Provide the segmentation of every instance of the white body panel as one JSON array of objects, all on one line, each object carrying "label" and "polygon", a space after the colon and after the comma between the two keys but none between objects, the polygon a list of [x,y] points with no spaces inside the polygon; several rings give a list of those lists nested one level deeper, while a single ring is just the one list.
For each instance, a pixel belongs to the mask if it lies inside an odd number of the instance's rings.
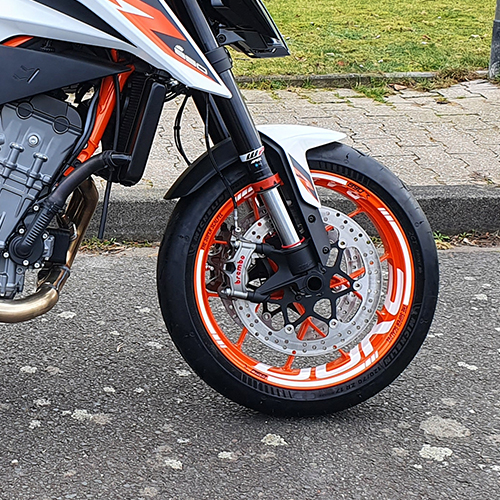
[{"label": "white body panel", "polygon": [[30,0],[0,0],[0,40],[6,40],[13,37],[27,35],[92,45],[113,48],[120,50],[131,51],[132,46],[105,33],[65,15]]},{"label": "white body panel", "polygon": [[62,13],[30,0],[0,0],[0,40],[6,40],[13,37],[26,35],[117,49],[126,51],[139,57],[156,68],[167,71],[174,78],[188,87],[225,97],[231,97],[230,93],[199,49],[164,1],[160,0],[162,6],[175,21],[179,30],[186,38],[188,44],[195,49],[204,65],[214,76],[216,81],[170,56],[138,29],[123,13],[130,13],[147,18],[147,14],[143,14],[124,0],[118,0],[119,5],[109,0],[78,0],[128,40],[131,44],[125,42]]},{"label": "white body panel", "polygon": [[268,137],[281,146],[286,153],[291,166],[291,170],[294,175],[304,201],[319,208],[319,198],[316,192],[316,197],[311,194],[306,188],[301,180],[298,176],[296,170],[293,166],[294,161],[299,164],[302,169],[307,172],[310,178],[310,170],[307,163],[306,153],[311,149],[334,142],[338,142],[346,137],[346,134],[326,129],[316,127],[297,125],[262,125],[257,127],[260,133]]}]

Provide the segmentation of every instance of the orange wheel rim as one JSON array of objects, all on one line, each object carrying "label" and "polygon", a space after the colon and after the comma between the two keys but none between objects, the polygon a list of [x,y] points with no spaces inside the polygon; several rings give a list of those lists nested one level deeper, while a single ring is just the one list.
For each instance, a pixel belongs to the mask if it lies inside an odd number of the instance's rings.
[{"label": "orange wheel rim", "polygon": [[[383,251],[378,256],[385,269],[386,277],[383,284],[383,296],[377,309],[374,321],[348,350],[338,349],[329,361],[319,357],[319,363],[315,357],[301,358],[297,352],[284,354],[276,361],[277,353],[270,353],[271,361],[265,356],[270,350],[262,344],[258,349],[258,343],[246,327],[235,329],[235,321],[228,333],[229,320],[216,319],[221,316],[221,300],[216,290],[207,288],[207,273],[210,268],[209,257],[214,248],[224,247],[227,243],[218,236],[224,223],[232,215],[233,205],[230,200],[223,205],[211,220],[203,236],[195,259],[194,282],[196,304],[202,321],[209,336],[221,353],[232,365],[253,378],[278,387],[297,390],[310,390],[332,387],[353,380],[369,370],[379,359],[385,356],[398,340],[409,318],[414,290],[413,260],[408,242],[400,225],[389,208],[375,194],[359,184],[336,174],[313,170],[312,175],[318,189],[324,188],[341,195],[352,203],[354,209],[347,215],[354,217],[363,214],[368,217],[379,234]],[[247,204],[256,219],[260,216],[255,193],[250,186],[240,191],[236,196],[239,205]],[[309,330],[324,336],[312,318],[307,318],[297,330],[297,339]],[[251,343],[257,343],[258,356],[245,348]],[[331,287],[342,285],[341,280],[332,280]],[[252,304],[257,309],[259,304]]]}]

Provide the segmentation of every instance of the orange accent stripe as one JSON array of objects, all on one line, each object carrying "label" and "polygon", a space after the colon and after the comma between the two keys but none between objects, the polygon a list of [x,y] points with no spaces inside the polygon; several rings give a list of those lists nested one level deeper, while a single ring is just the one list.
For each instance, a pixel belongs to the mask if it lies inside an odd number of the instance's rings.
[{"label": "orange accent stripe", "polygon": [[257,192],[260,193],[278,186],[282,184],[279,174],[276,174],[272,176],[259,182],[252,184],[252,188]]},{"label": "orange accent stripe", "polygon": [[34,38],[30,36],[17,36],[19,37],[12,38],[9,40],[5,42],[3,42],[3,45],[11,47],[17,47]]},{"label": "orange accent stripe", "polygon": [[69,167],[64,171],[63,176],[66,177],[70,175],[75,169],[75,168],[71,166]]},{"label": "orange accent stripe", "polygon": [[282,249],[290,249],[296,247],[300,245],[305,241],[305,237],[304,237],[298,242],[294,243],[290,245],[282,246]]},{"label": "orange accent stripe", "polygon": [[313,198],[317,199],[316,192],[315,194],[315,189],[312,184],[298,169],[294,167],[294,169],[301,182],[309,193],[313,196]]}]

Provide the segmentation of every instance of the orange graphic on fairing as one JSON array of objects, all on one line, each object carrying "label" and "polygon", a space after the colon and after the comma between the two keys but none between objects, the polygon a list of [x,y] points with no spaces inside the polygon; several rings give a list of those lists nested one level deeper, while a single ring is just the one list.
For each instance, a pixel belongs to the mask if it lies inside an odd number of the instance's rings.
[{"label": "orange graphic on fairing", "polygon": [[33,37],[29,36],[18,36],[16,37],[10,39],[10,40],[3,42],[3,45],[13,47],[18,47],[27,42],[33,39]]},{"label": "orange graphic on fairing", "polygon": [[213,80],[208,74],[208,70],[191,58],[185,55],[182,46],[171,47],[162,40],[160,36],[162,34],[171,37],[180,41],[189,43],[186,38],[166,15],[157,9],[140,0],[107,0],[115,5],[117,10],[154,43],[170,56],[200,74]]}]

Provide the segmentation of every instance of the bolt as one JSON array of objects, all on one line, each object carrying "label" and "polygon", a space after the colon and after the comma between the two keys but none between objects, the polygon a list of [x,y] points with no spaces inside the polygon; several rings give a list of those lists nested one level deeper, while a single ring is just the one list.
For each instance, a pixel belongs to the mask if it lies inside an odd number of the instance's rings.
[{"label": "bolt", "polygon": [[37,205],[36,204],[33,208],[34,213],[35,212],[39,211],[40,207]]},{"label": "bolt", "polygon": [[308,220],[310,223],[314,223],[316,221],[316,217],[314,215],[310,215],[308,218]]},{"label": "bolt", "polygon": [[39,269],[41,267],[40,263],[35,263],[34,266],[35,269]]},{"label": "bolt", "polygon": [[330,328],[332,328],[332,329],[336,327],[338,323],[338,320],[334,319],[332,319],[329,324]]},{"label": "bolt", "polygon": [[354,283],[353,287],[355,290],[359,290],[361,287],[361,283],[357,282],[355,283]]},{"label": "bolt", "polygon": [[341,248],[345,248],[347,245],[345,241],[340,241],[339,243],[339,247]]},{"label": "bolt", "polygon": [[10,256],[8,252],[4,252],[3,254],[3,258],[6,259],[8,259]]},{"label": "bolt", "polygon": [[42,239],[46,240],[48,237],[48,235],[49,234],[45,233],[42,235]]},{"label": "bolt", "polygon": [[28,139],[28,142],[31,147],[34,147],[38,145],[40,141],[39,137],[35,135],[31,135]]},{"label": "bolt", "polygon": [[329,248],[325,246],[322,250],[324,254],[328,254],[330,252],[330,248]]},{"label": "bolt", "polygon": [[29,266],[29,262],[28,260],[24,260],[23,262],[23,266],[27,267]]},{"label": "bolt", "polygon": [[25,233],[25,229],[24,228],[20,228],[18,232],[20,233],[18,234],[22,234],[21,235]]},{"label": "bolt", "polygon": [[295,330],[294,329],[293,325],[290,324],[285,326],[285,330],[287,333],[291,333]]}]

